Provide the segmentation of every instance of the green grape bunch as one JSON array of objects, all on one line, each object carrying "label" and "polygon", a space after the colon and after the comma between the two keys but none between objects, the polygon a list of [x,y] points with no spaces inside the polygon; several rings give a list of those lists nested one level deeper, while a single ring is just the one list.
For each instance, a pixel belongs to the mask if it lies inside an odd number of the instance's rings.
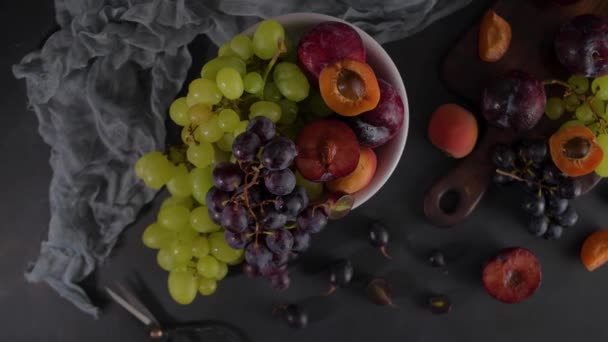
[{"label": "green grape bunch", "polygon": [[[547,99],[545,114],[550,120],[557,120],[563,118],[565,114],[571,114],[570,119],[563,123],[560,129],[571,126],[578,125],[584,125],[593,131],[597,138],[597,142],[607,155],[608,152],[608,75],[602,76],[591,80],[581,75],[573,75],[566,82],[558,81],[548,81],[547,84],[558,84],[562,86],[566,89],[561,97],[551,97]],[[605,158],[595,171],[600,177],[608,177],[608,158]]]},{"label": "green grape bunch", "polygon": [[242,249],[235,249],[227,244],[223,227],[218,226],[210,217],[206,205],[206,194],[213,185],[212,170],[218,163],[232,159],[232,145],[237,136],[245,131],[251,119],[260,116],[270,119],[286,135],[294,134],[295,127],[303,120],[299,116],[299,108],[309,96],[311,88],[306,76],[294,61],[295,47],[287,38],[283,26],[275,20],[266,20],[260,23],[252,36],[241,34],[235,36],[219,48],[218,55],[202,66],[200,76],[188,83],[187,94],[174,100],[169,109],[169,116],[172,122],[181,127],[181,145],[170,147],[168,155],[158,151],[146,153],[135,163],[135,173],[149,188],[160,189],[164,186],[171,195],[162,204],[158,212],[156,221],[143,230],[142,240],[145,246],[157,250],[157,264],[169,273],[167,281],[169,293],[178,304],[190,304],[198,294],[205,296],[213,294],[217,288],[217,282],[228,274],[228,266],[240,264],[244,258]]}]

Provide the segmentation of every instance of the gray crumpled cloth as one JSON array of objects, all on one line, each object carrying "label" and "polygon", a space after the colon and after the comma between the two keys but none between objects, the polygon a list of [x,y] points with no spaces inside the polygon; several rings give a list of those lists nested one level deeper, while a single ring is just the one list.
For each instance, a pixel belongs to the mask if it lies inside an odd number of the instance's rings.
[{"label": "gray crumpled cloth", "polygon": [[149,151],[163,149],[167,108],[182,86],[192,61],[186,46],[197,34],[207,34],[215,44],[220,44],[262,18],[293,12],[316,12],[334,15],[357,25],[383,42],[400,39],[418,31],[434,21],[468,4],[472,0],[344,0],[335,2],[324,0],[205,0],[55,0],[56,19],[60,29],[48,38],[41,50],[28,54],[13,69],[15,77],[26,80],[28,103],[38,117],[40,135],[51,148],[50,163],[53,173],[49,191],[51,216],[47,241],[42,242],[40,255],[26,273],[27,280],[33,282],[45,281],[61,295],[89,314],[96,316],[100,312],[78,284],[107,257],[123,229],[135,220],[142,206],[153,199],[155,193],[136,179],[132,166],[138,157]]}]

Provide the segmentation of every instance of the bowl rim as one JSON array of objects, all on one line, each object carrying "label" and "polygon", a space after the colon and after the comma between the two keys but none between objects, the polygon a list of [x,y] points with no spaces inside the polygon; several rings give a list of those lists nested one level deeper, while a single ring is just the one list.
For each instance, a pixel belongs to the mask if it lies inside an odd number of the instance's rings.
[{"label": "bowl rim", "polygon": [[[388,160],[381,179],[376,182],[372,182],[363,189],[353,195],[355,202],[352,208],[353,210],[367,202],[370,199],[383,187],[394,172],[398,165],[403,155],[409,133],[410,114],[409,107],[409,101],[405,85],[400,72],[393,60],[383,47],[371,35],[354,25],[342,19],[329,15],[311,12],[295,12],[269,18],[276,20],[283,25],[289,25],[289,22],[294,21],[318,20],[339,22],[344,23],[355,29],[362,38],[366,51],[373,50],[379,55],[389,73],[398,75],[399,85],[392,84],[398,92],[401,98],[404,109],[404,122],[399,132],[388,142],[380,147],[381,148],[391,143],[398,144],[394,153],[395,157]],[[245,30],[244,33],[252,34],[259,23],[256,23]]]}]

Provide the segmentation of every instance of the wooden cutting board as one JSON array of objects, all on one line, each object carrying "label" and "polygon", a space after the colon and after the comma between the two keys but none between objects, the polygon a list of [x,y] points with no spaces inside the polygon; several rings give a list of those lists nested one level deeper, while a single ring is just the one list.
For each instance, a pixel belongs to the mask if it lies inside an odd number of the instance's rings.
[{"label": "wooden cutting board", "polygon": [[[558,5],[549,0],[497,0],[491,8],[511,24],[513,36],[511,46],[503,58],[495,63],[482,62],[478,56],[478,43],[479,21],[470,29],[447,55],[443,65],[442,75],[445,82],[451,90],[471,101],[474,111],[478,111],[482,90],[492,80],[510,70],[515,69],[526,71],[542,80],[568,78],[568,73],[559,64],[553,51],[553,40],[560,26],[575,16],[586,13],[608,15],[608,0],[583,0],[576,4],[567,6]],[[484,135],[473,152],[453,169],[436,181],[428,191],[424,200],[424,210],[427,217],[438,226],[452,226],[462,221],[471,214],[487,189],[495,170],[490,160],[491,151],[497,143],[509,143],[522,137],[521,133],[491,127],[487,127]],[[559,123],[543,119],[538,126],[524,136],[546,138],[558,127]],[[601,179],[593,174],[579,179],[584,192],[590,191]],[[446,193],[455,193],[457,198],[455,207],[448,211],[440,205]],[[549,88],[548,95],[553,92]]]},{"label": "wooden cutting board", "polygon": [[497,0],[492,8],[511,24],[513,36],[511,45],[508,51],[502,59],[494,63],[482,62],[478,56],[478,44],[479,22],[472,26],[445,58],[442,73],[444,81],[451,90],[478,104],[483,86],[497,76],[509,70],[514,69],[524,70],[541,79],[564,78],[569,75],[557,62],[553,48],[554,37],[560,26],[572,17],[582,14],[589,13],[608,16],[608,0],[583,0],[576,4],[568,6],[557,5],[550,0]]}]

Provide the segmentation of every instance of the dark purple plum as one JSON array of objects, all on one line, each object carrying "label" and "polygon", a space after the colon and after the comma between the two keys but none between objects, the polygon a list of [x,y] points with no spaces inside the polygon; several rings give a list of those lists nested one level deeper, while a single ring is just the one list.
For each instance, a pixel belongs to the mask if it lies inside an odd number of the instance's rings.
[{"label": "dark purple plum", "polygon": [[334,62],[347,58],[364,62],[366,57],[365,50],[362,40],[358,33],[348,24],[337,22],[324,22],[317,25],[307,32],[300,40],[298,46],[298,60],[312,80],[316,81],[324,67]]},{"label": "dark purple plum", "polygon": [[507,73],[484,89],[482,97],[482,112],[487,121],[493,125],[502,128],[511,128],[519,131],[528,130],[534,127],[541,118],[544,112],[546,101],[546,97],[543,83],[528,73],[514,70]]},{"label": "dark purple plum", "polygon": [[576,17],[562,26],[555,40],[555,49],[557,57],[561,64],[568,69],[572,73],[584,75],[588,77],[597,77],[608,74],[608,19],[591,14],[587,14]]},{"label": "dark purple plum", "polygon": [[356,135],[361,145],[373,148],[383,145],[394,137],[398,133],[404,122],[404,107],[401,97],[395,89],[386,81],[379,79],[379,83],[381,96],[378,104],[375,109],[349,119],[349,123]]}]

